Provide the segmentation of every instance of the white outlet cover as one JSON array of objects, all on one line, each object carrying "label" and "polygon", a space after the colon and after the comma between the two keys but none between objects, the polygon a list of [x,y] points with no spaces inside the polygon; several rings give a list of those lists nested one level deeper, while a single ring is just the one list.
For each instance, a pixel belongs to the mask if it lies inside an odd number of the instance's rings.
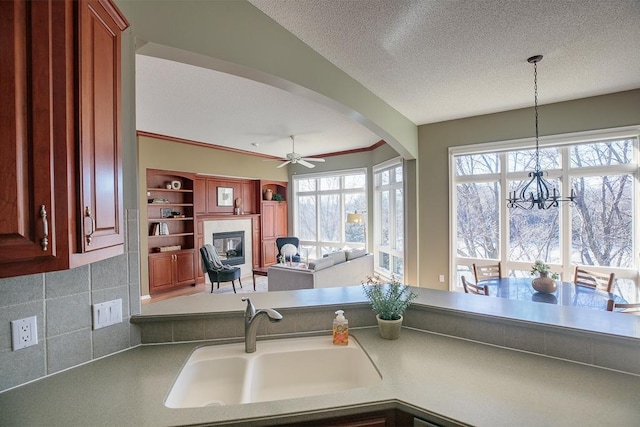
[{"label": "white outlet cover", "polygon": [[12,333],[12,347],[14,351],[32,346],[38,344],[37,320],[37,316],[32,316],[30,317],[11,321]]},{"label": "white outlet cover", "polygon": [[93,329],[95,330],[116,324],[122,322],[122,299],[117,299],[115,300],[93,304]]}]

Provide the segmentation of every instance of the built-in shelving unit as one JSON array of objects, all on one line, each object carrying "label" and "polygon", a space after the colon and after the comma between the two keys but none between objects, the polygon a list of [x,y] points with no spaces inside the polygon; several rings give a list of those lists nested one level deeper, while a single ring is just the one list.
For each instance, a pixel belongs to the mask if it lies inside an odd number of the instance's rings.
[{"label": "built-in shelving unit", "polygon": [[150,293],[166,290],[195,283],[196,262],[195,249],[194,178],[193,174],[149,169],[147,173],[147,213],[149,268],[149,287]]}]

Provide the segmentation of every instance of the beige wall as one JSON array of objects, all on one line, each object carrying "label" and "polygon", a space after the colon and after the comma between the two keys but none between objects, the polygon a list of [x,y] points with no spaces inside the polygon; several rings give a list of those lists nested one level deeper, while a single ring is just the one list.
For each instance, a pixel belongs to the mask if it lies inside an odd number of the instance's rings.
[{"label": "beige wall", "polygon": [[[419,233],[420,249],[418,261],[421,267],[419,279],[421,286],[448,290],[449,256],[449,218],[448,147],[478,143],[523,138],[535,136],[533,108],[527,108],[500,113],[419,126],[419,157],[420,161],[418,209],[422,214],[419,220]],[[627,126],[640,124],[640,89],[636,90],[540,106],[540,135],[553,135],[574,132]],[[438,283],[438,274],[446,274],[446,283]]]}]

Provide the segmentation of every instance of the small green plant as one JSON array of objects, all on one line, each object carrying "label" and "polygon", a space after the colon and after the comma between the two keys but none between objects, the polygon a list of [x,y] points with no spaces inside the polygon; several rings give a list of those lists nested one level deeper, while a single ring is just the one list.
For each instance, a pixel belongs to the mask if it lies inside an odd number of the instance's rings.
[{"label": "small green plant", "polygon": [[393,274],[390,283],[386,283],[379,275],[367,276],[367,281],[363,283],[363,289],[365,294],[369,300],[373,311],[383,320],[398,320],[417,296],[410,288],[410,287],[399,282]]},{"label": "small green plant", "polygon": [[548,264],[544,263],[543,261],[537,260],[532,266],[532,268],[530,274],[533,276],[537,273],[543,274],[550,275],[553,280],[555,280],[559,279],[559,277],[558,273],[552,273]]},{"label": "small green plant", "polygon": [[282,195],[278,193],[274,193],[273,196],[273,200],[279,202],[284,201],[284,199]]}]

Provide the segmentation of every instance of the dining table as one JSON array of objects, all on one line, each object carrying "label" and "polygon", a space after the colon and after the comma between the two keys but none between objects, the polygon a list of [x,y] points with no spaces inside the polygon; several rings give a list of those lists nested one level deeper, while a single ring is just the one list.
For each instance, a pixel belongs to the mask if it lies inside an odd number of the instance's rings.
[{"label": "dining table", "polygon": [[618,295],[597,289],[589,287],[577,285],[575,283],[556,280],[557,288],[553,293],[545,293],[537,292],[532,286],[532,278],[526,278],[506,277],[508,278],[490,279],[482,280],[478,284],[488,286],[489,296],[518,300],[585,308],[603,311],[607,309],[607,303],[609,299],[613,299],[617,303],[624,303],[628,301]]}]

